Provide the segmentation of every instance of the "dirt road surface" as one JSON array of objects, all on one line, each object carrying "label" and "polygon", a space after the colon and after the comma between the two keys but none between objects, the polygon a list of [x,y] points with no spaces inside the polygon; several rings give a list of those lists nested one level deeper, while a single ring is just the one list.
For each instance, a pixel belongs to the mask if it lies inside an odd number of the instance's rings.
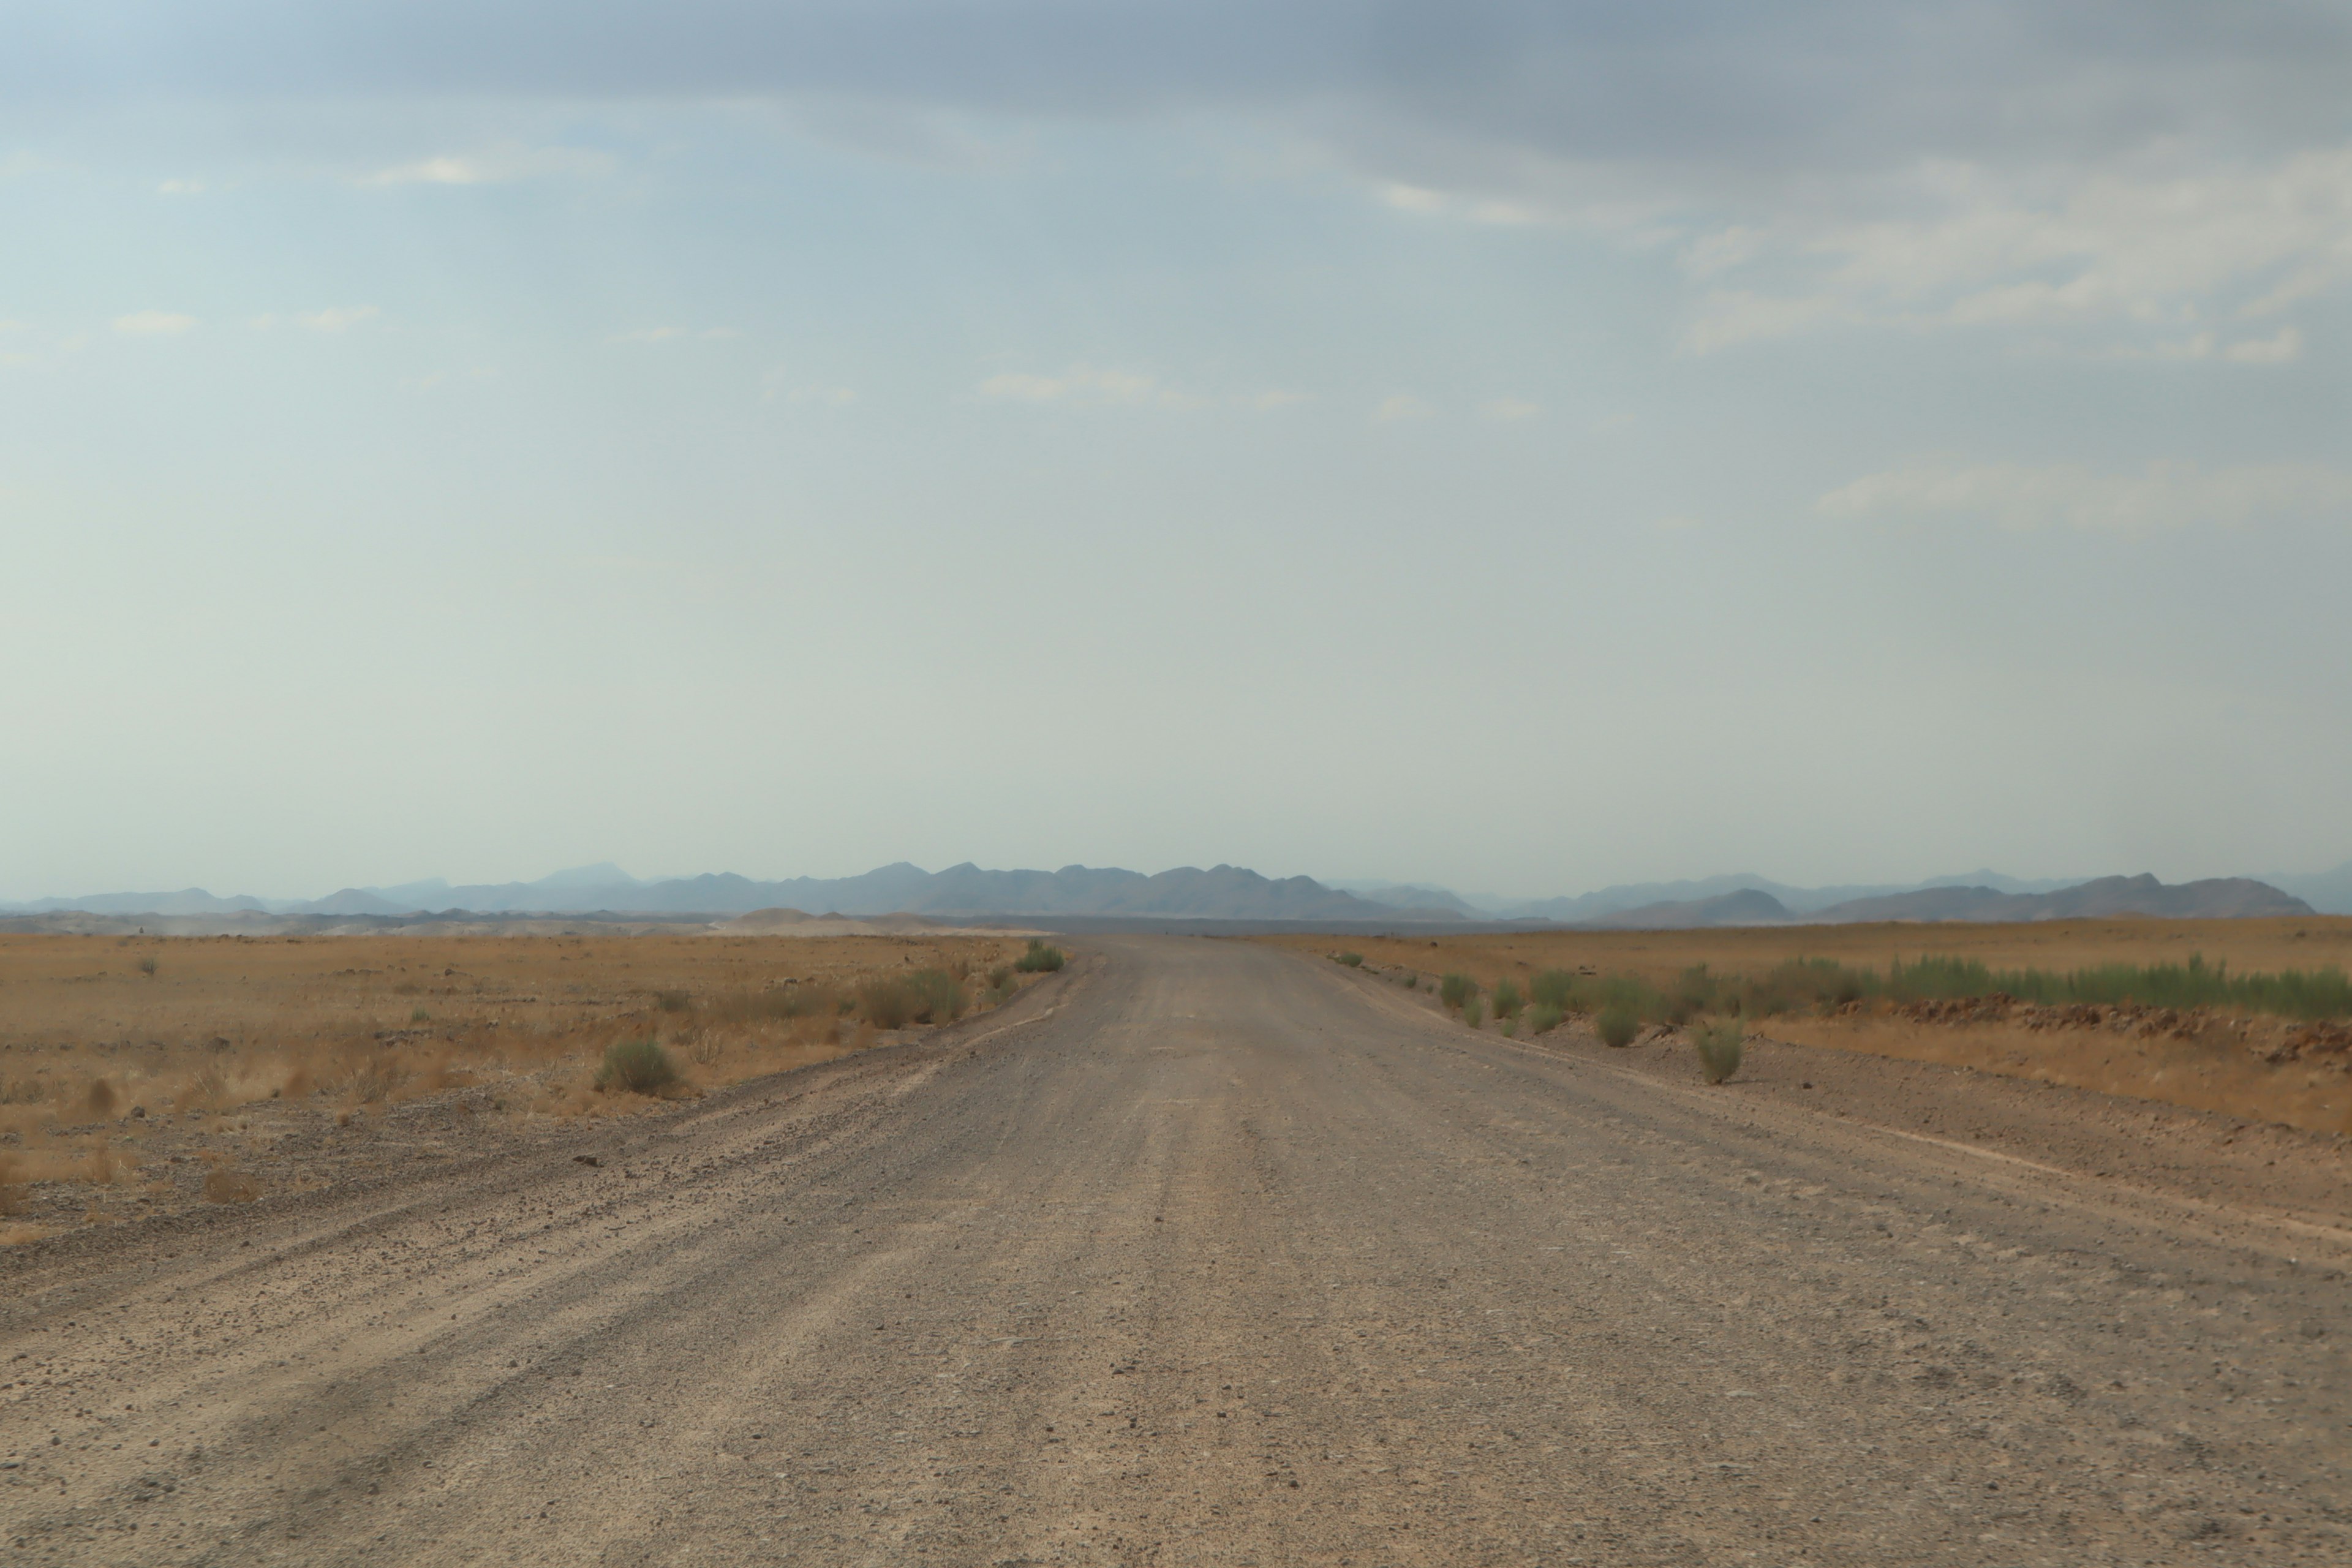
[{"label": "dirt road surface", "polygon": [[1238,942],[1107,938],[1057,983],[957,1032],[718,1094],[684,1110],[582,1130],[580,1142],[22,1252],[0,1265],[0,1560],[35,1563],[2147,1563],[2352,1562],[2346,1231],[1874,1128],[1793,1103],[1661,1081],[1587,1054],[1473,1037],[1331,965]]}]

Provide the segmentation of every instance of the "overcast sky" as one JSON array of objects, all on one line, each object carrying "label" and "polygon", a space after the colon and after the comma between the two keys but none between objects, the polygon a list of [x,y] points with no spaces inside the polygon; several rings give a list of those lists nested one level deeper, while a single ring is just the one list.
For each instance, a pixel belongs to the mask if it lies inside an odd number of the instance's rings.
[{"label": "overcast sky", "polygon": [[1517,3],[436,0],[0,3],[0,898],[187,886],[295,897],[425,876],[499,880],[610,857],[639,873],[845,874],[877,865],[1245,864],[1273,875],[1396,877],[1529,895],[1745,868],[1803,884],[1953,873],[2210,875],[2318,869],[2352,857],[2352,17],[2344,4]]}]

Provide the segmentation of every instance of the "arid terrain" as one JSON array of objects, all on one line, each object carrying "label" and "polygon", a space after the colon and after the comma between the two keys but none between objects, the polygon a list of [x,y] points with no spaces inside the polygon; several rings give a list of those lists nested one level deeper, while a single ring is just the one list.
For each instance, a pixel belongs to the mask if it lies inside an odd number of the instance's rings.
[{"label": "arid terrain", "polygon": [[[1025,944],[1014,938],[927,932],[863,939],[577,931],[539,937],[206,938],[0,935],[0,1237],[17,1243],[77,1225],[117,1223],[206,1201],[238,1201],[543,1135],[572,1118],[643,1113],[658,1100],[597,1086],[604,1052],[616,1043],[650,1038],[664,1047],[679,1077],[660,1094],[688,1095],[893,1040],[899,1029],[1001,1004],[1030,979],[1014,969]],[[936,1016],[904,994],[908,979],[926,973],[950,980],[953,1000]]]},{"label": "arid terrain", "polygon": [[318,1188],[77,1229],[0,1253],[0,1353],[7,1356],[0,1537],[26,1563],[1623,1563],[2035,1564],[2342,1562],[2352,1550],[2352,1446],[2345,1427],[2352,1189],[2342,1140],[2024,1080],[1768,1042],[1730,1084],[1706,1087],[1671,1039],[1610,1051],[1572,1021],[1531,1042],[1474,1031],[1393,980],[1252,942],[1091,938],[1072,967],[956,1026],[616,1117],[545,1118],[525,1139],[432,1151]]},{"label": "arid terrain", "polygon": [[[2283,1016],[2242,1007],[2052,1006],[2003,998],[1910,1003],[1865,997],[1835,1010],[1797,1006],[1749,1021],[1752,1038],[1935,1063],[2331,1132],[2352,1129],[2352,1019]],[[1856,925],[1700,931],[1503,932],[1435,938],[1283,936],[1262,939],[1292,951],[1327,956],[1348,950],[1375,973],[1428,986],[1445,973],[1465,973],[1488,990],[1508,978],[1522,988],[1545,969],[1601,977],[1622,975],[1668,989],[1695,965],[1718,977],[1761,976],[1790,962],[1828,961],[1882,976],[1895,963],[1939,956],[2005,970],[2078,971],[2103,965],[2183,965],[2193,958],[2238,974],[2352,969],[2352,919],[2305,916],[2290,920],[2166,921],[2137,918],[2011,924]],[[1489,1005],[1486,1027],[1500,1029]]]}]

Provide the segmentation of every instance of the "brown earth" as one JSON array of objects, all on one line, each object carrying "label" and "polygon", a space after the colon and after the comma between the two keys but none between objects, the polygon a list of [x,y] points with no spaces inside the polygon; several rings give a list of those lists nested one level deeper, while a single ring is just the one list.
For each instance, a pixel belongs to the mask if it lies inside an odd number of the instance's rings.
[{"label": "brown earth", "polygon": [[1016,957],[1024,944],[992,932],[824,939],[675,933],[551,938],[152,938],[0,935],[0,1240],[23,1241],[64,1226],[116,1223],[201,1202],[320,1185],[366,1171],[545,1136],[548,1121],[646,1110],[644,1098],[595,1089],[602,1052],[616,1040],[653,1037],[671,1053],[687,1094],[828,1058],[894,1037],[867,1026],[859,992],[867,982],[930,967],[967,975],[967,1005],[990,1005],[989,972]]},{"label": "brown earth", "polygon": [[1246,942],[1105,937],[1074,971],[954,1029],[614,1121],[551,1126],[543,1142],[50,1240],[0,1255],[0,1536],[24,1562],[127,1563],[555,1563],[2137,1564],[2345,1561],[2352,1545],[2352,1446],[2345,1426],[2352,1176],[2338,1142],[1928,1066],[1768,1044],[1732,1084],[1704,1088],[1679,1047],[1609,1052],[1564,1029],[1534,1045],[1467,1031],[1392,984]]},{"label": "brown earth", "polygon": [[[1952,1003],[1853,1005],[1828,1017],[1782,1014],[1759,1025],[1764,1036],[1788,1043],[1923,1061],[2147,1100],[2328,1133],[2352,1130],[2352,1029],[2338,1022],[2128,1007],[2039,1007],[2000,999]],[[2181,963],[2194,953],[2242,972],[2345,967],[2352,950],[2352,919],[2322,917],[2288,921],[2178,921],[2136,919],[2009,925],[1906,925],[1669,931],[1486,933],[1438,939],[1298,935],[1258,939],[1293,951],[1328,956],[1343,947],[1362,955],[1372,972],[1431,983],[1446,972],[1468,973],[1485,986],[1559,967],[1591,974],[1628,973],[1660,985],[1698,963],[1723,976],[1759,973],[1789,959],[1824,958],[1884,973],[1891,960],[1936,955],[1975,960],[1993,968],[2065,970],[2099,964]]]}]

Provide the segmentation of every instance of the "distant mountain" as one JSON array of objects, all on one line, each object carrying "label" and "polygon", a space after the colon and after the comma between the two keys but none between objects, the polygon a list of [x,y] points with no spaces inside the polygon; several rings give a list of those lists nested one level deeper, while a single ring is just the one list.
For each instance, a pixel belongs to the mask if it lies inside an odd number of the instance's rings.
[{"label": "distant mountain", "polygon": [[71,910],[98,914],[143,914],[190,915],[265,910],[269,908],[263,900],[247,895],[221,899],[199,888],[171,892],[116,893],[74,899],[50,898],[1,906],[13,910],[37,913]]},{"label": "distant mountain", "polygon": [[1780,883],[1749,872],[1679,881],[1612,886],[1580,895],[1482,905],[1481,911],[1494,918],[1534,918],[1584,924],[1621,912],[1661,905],[1699,902],[1745,889],[1768,893],[1795,914],[1810,913],[1859,899],[1894,895],[1945,887],[1977,886],[2010,893],[2040,893],[2071,886],[2066,879],[2027,880],[1983,870],[1961,876],[1940,877],[1910,883],[1805,888]]},{"label": "distant mountain", "polygon": [[[1058,870],[986,870],[968,862],[933,874],[903,861],[852,878],[757,880],[730,873],[642,881],[609,865],[566,872],[531,883],[452,886],[439,881],[400,889],[350,889],[286,912],[393,914],[464,910],[486,913],[741,913],[780,908],[863,917],[906,912],[939,916],[1073,915],[1341,921],[1393,921],[1404,913],[1397,907],[1328,889],[1307,877],[1272,879],[1238,867],[1185,868],[1149,876],[1129,870],[1067,866]],[[1457,918],[1458,911],[1434,907],[1411,911],[1417,920]]]},{"label": "distant mountain", "polygon": [[2033,883],[1989,872],[1908,885],[1799,889],[1748,874],[1665,883],[1622,885],[1572,897],[1510,903],[1423,884],[1358,881],[1338,888],[1304,877],[1273,879],[1239,867],[1181,868],[1150,876],[1118,868],[1069,866],[1057,870],[986,870],[968,862],[934,873],[902,861],[852,878],[759,880],[730,873],[641,880],[609,862],[561,871],[535,881],[453,886],[438,878],[391,887],[348,888],[314,901],[215,897],[203,889],[47,899],[0,908],[32,916],[70,910],[110,916],[278,915],[389,917],[461,911],[502,915],[732,915],[781,908],[861,918],[903,913],[950,918],[996,915],[1360,922],[1528,919],[1616,929],[1888,921],[2011,921],[2129,914],[2193,918],[2308,914],[2319,910],[2352,913],[2352,864],[2316,877],[2284,879],[2292,887],[2239,878],[2165,886],[2150,875]]},{"label": "distant mountain", "polygon": [[1328,879],[1323,885],[1336,890],[1400,909],[1446,910],[1464,917],[1475,919],[1491,918],[1494,910],[1502,907],[1507,900],[1459,894],[1433,885],[1373,880]]},{"label": "distant mountain", "polygon": [[326,898],[303,903],[277,912],[327,915],[366,915],[389,916],[410,912],[410,908],[362,889],[347,888]]},{"label": "distant mountain", "polygon": [[1661,902],[1632,910],[1615,911],[1589,923],[1609,929],[1666,929],[1760,926],[1790,923],[1794,917],[1790,910],[1770,893],[1756,889],[1744,889],[1706,899]]},{"label": "distant mountain", "polygon": [[2269,883],[2308,902],[2317,913],[2352,914],[2352,860],[2330,871],[2308,876],[2274,876],[2265,879]]},{"label": "distant mountain", "polygon": [[1608,929],[1674,929],[1801,923],[1817,924],[1891,921],[2014,921],[2131,916],[2194,919],[2246,918],[2314,913],[2309,904],[2265,883],[2247,879],[2218,879],[2169,886],[2144,875],[2099,879],[2042,893],[2012,893],[1984,886],[1944,887],[1852,900],[1817,910],[1796,912],[1761,890],[1750,889],[1704,900],[1666,901],[1616,912],[1584,924]]}]

